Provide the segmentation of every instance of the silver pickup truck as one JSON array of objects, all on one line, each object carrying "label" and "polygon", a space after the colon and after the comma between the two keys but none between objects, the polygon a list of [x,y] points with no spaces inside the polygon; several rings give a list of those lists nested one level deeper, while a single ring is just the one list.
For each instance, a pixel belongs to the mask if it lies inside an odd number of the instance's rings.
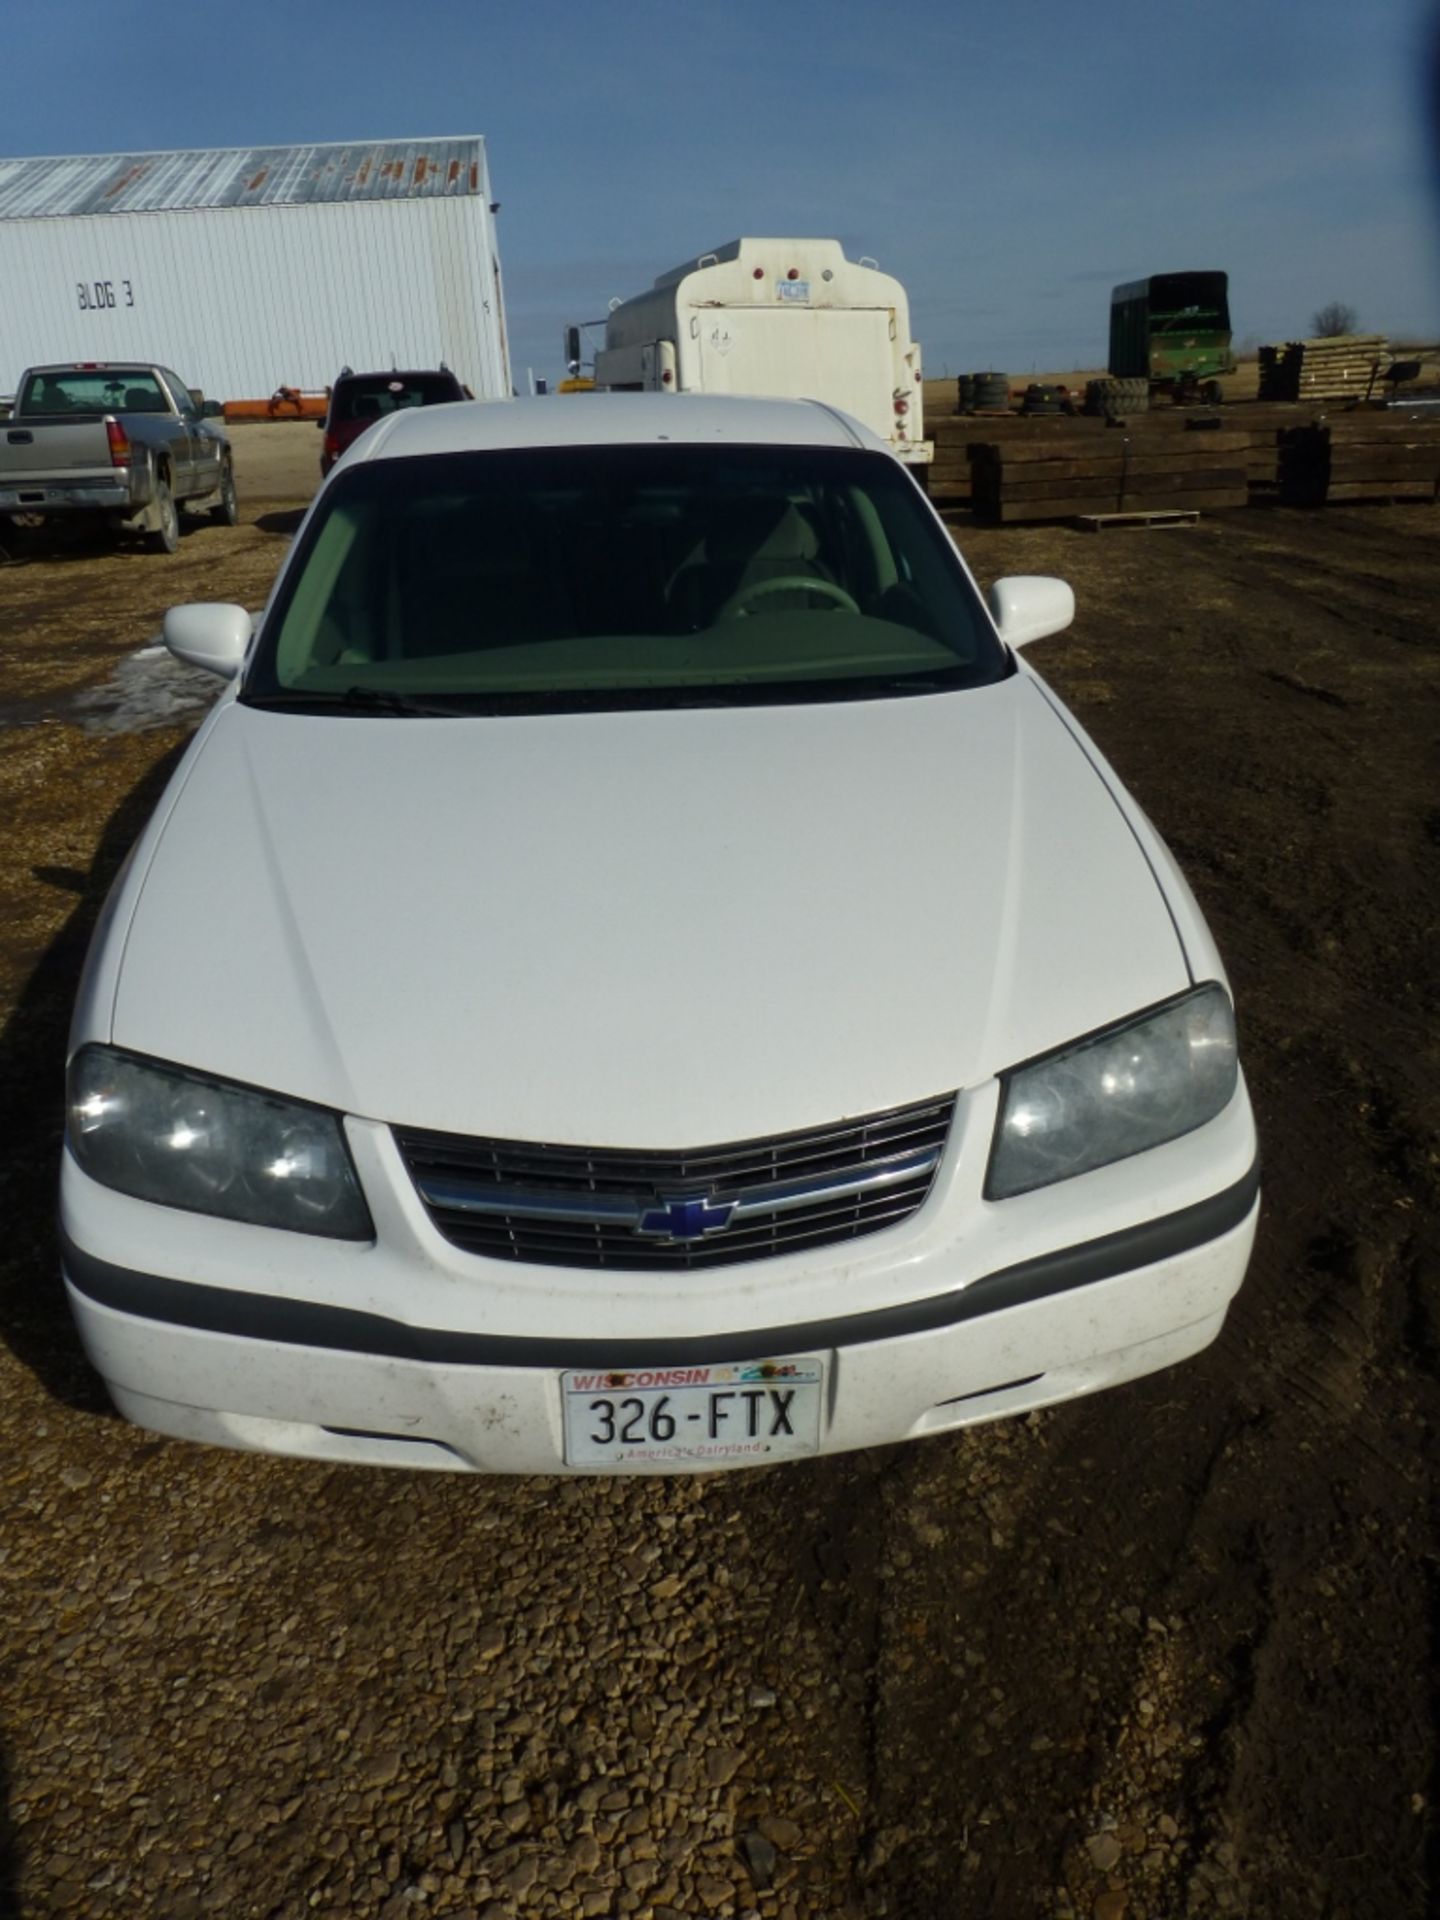
[{"label": "silver pickup truck", "polygon": [[229,441],[216,419],[218,403],[203,404],[168,368],[154,364],[72,364],[30,368],[21,378],[11,416],[0,424],[0,518],[28,525],[82,515],[101,518],[119,530],[144,532],[155,550],[174,553],[179,541],[179,503],[234,526],[238,514]]}]

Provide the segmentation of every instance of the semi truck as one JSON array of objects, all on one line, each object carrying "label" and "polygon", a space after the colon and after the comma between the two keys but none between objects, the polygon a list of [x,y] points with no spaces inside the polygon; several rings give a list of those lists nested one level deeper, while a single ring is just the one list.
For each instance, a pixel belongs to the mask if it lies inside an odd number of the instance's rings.
[{"label": "semi truck", "polygon": [[[850,262],[836,239],[741,238],[662,273],[649,291],[613,306],[605,322],[605,345],[595,353],[594,379],[597,389],[781,396],[826,401],[873,429],[908,464],[930,461],[934,446],[924,439],[921,350],[911,337],[906,290],[868,258]],[[579,328],[567,329],[567,357],[574,373],[580,372]]]}]

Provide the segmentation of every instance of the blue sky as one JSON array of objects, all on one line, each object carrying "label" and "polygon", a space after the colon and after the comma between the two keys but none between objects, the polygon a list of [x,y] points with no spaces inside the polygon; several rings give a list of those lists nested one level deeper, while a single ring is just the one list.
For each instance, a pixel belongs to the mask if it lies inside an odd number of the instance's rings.
[{"label": "blue sky", "polygon": [[195,0],[180,8],[149,0],[9,0],[0,6],[6,75],[0,150],[11,156],[484,133],[488,144],[516,372],[558,373],[563,324],[595,317],[678,261],[740,234],[834,235],[905,282],[930,375],[997,366],[1016,373],[1102,364],[1110,285],[1152,271],[1225,267],[1237,340],[1253,344],[1307,333],[1314,310],[1332,299],[1353,305],[1364,328],[1402,338],[1440,339],[1440,197],[1431,192],[1421,70],[1437,12],[1421,0],[1215,0],[1158,7],[1150,0],[949,0],[722,0],[525,1]]}]

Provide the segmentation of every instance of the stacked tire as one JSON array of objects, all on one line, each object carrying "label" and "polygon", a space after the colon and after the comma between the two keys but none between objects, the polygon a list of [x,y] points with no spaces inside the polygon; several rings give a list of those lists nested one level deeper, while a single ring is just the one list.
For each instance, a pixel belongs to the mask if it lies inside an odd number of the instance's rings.
[{"label": "stacked tire", "polygon": [[959,413],[967,413],[972,410],[974,402],[974,375],[960,375],[958,379],[957,404]]},{"label": "stacked tire", "polygon": [[994,413],[1010,411],[1009,375],[1003,372],[985,371],[972,374],[972,409],[977,412]]},{"label": "stacked tire", "polygon": [[1023,415],[1060,415],[1064,410],[1064,398],[1057,387],[1039,383],[1032,383],[1025,389],[1020,410]]},{"label": "stacked tire", "polygon": [[1088,380],[1086,384],[1085,413],[1110,417],[1122,417],[1149,410],[1150,394],[1148,381],[1145,377],[1132,378],[1105,377]]}]

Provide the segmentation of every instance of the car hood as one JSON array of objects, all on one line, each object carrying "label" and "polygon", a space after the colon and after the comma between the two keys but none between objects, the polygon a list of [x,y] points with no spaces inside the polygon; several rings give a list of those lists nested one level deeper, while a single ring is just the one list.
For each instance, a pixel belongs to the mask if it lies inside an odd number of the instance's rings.
[{"label": "car hood", "polygon": [[962,1088],[1184,988],[1189,973],[1165,900],[1116,798],[1039,687],[1023,672],[982,690],[877,702],[528,717],[415,718],[286,714],[227,704],[195,747],[138,895],[113,1006],[115,1044],[376,1119],[460,1132],[625,1147],[698,1145],[805,1127]]}]

